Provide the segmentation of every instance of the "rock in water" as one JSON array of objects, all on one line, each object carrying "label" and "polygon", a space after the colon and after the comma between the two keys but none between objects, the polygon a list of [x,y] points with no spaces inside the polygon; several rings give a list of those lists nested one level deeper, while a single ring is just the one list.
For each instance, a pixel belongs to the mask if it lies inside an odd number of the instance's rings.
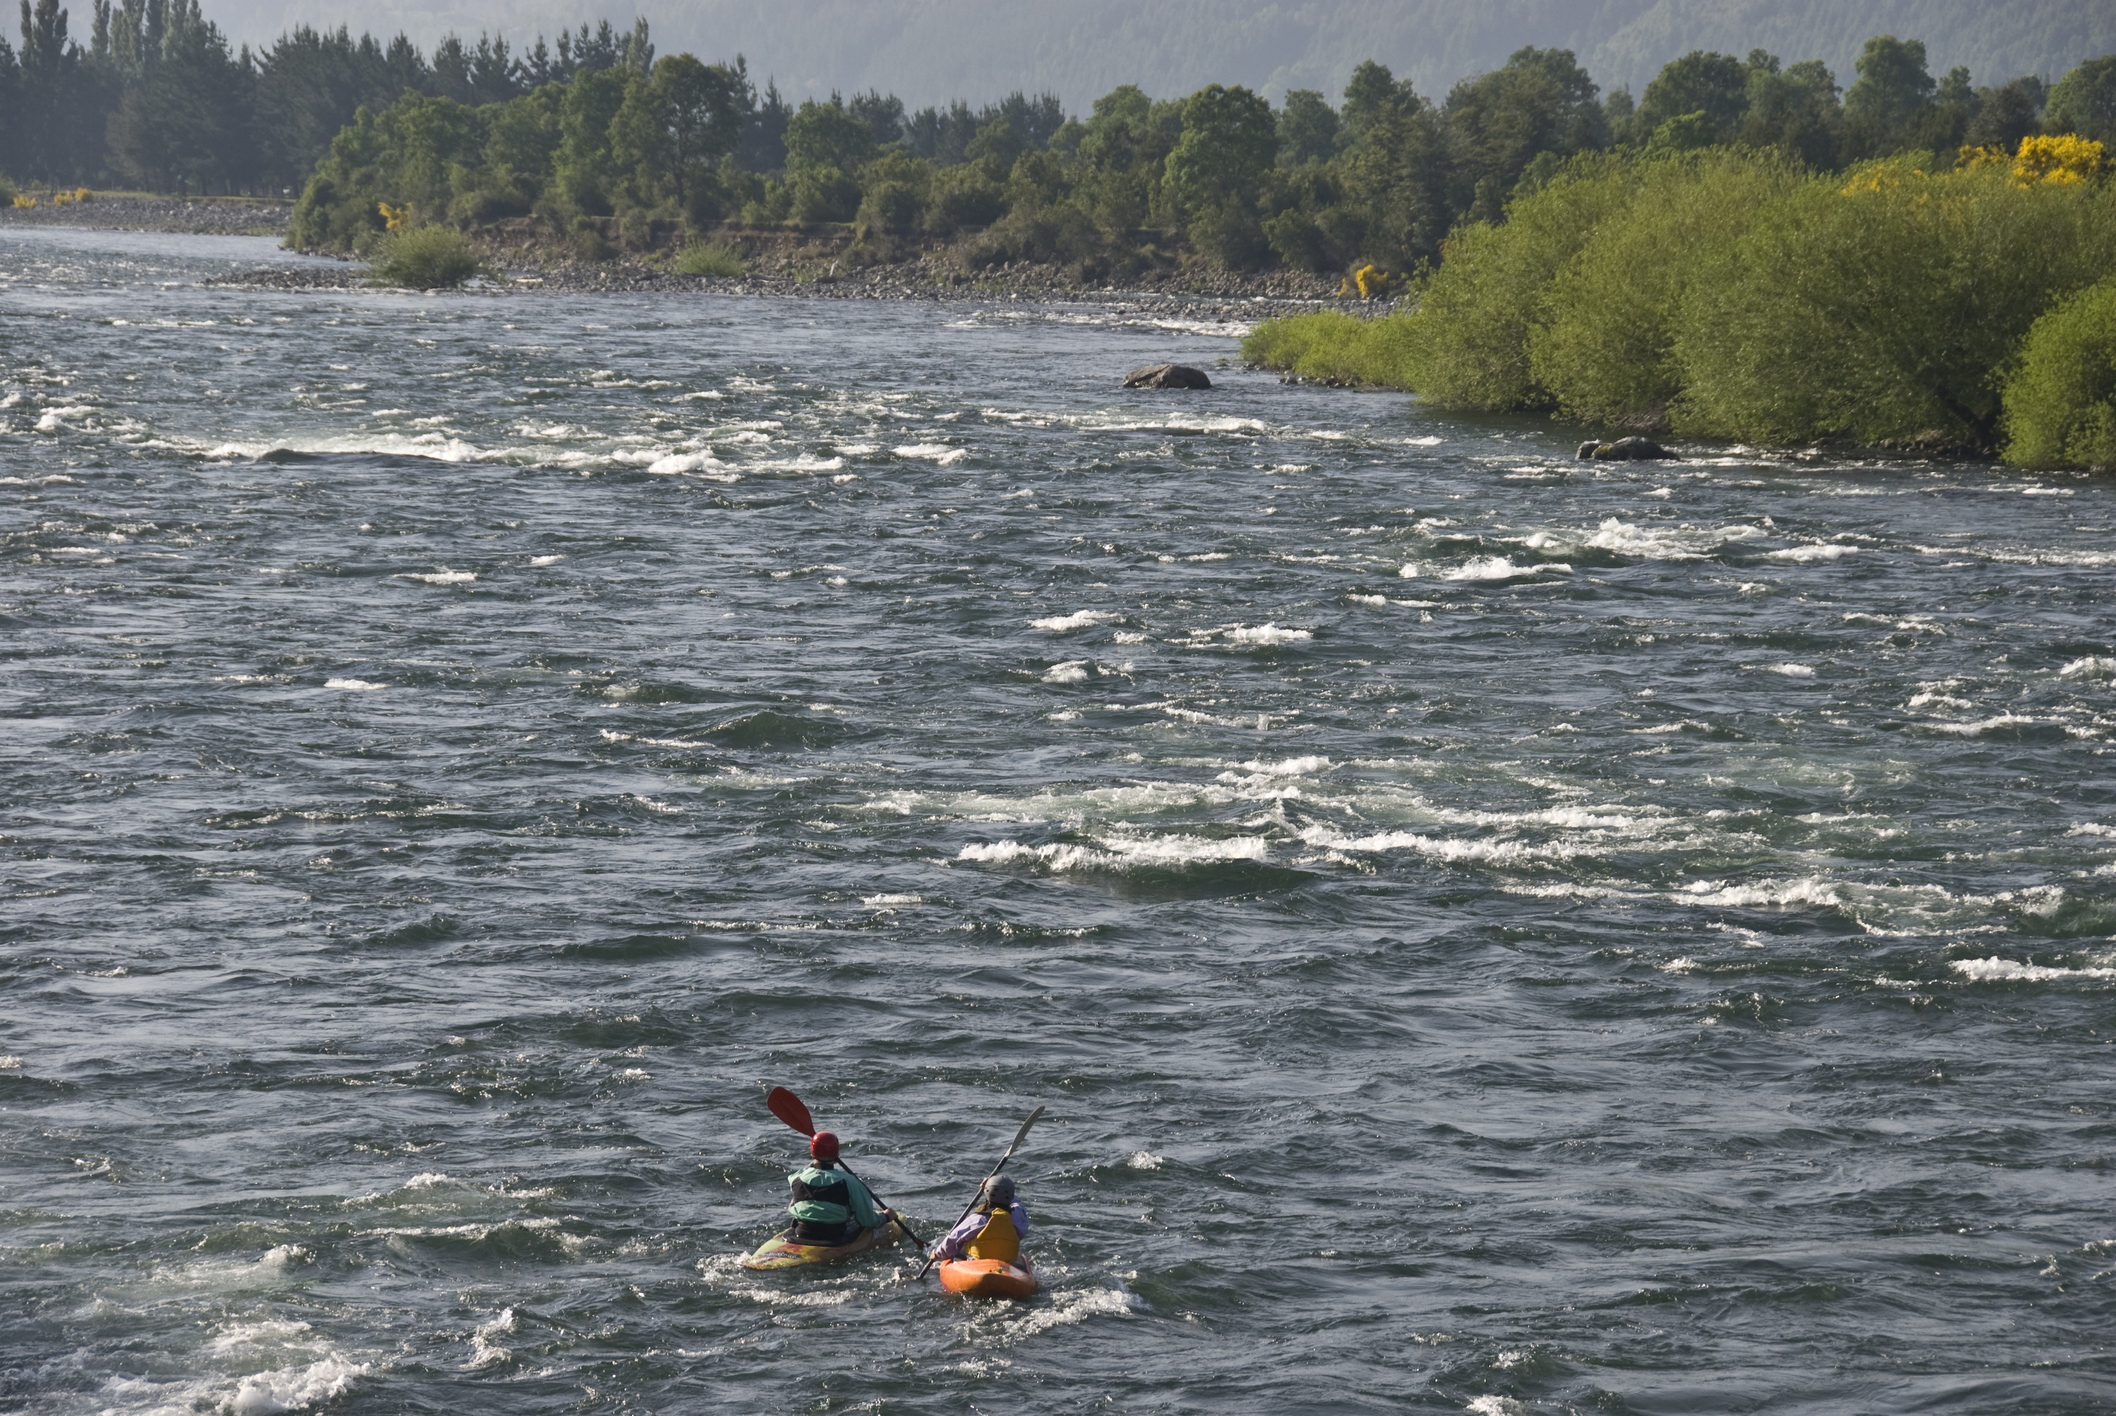
[{"label": "rock in water", "polygon": [[1681,460],[1659,444],[1645,437],[1631,436],[1611,442],[1586,441],[1580,444],[1576,454],[1577,460]]},{"label": "rock in water", "polygon": [[1170,363],[1135,368],[1124,377],[1124,388],[1139,388],[1211,389],[1212,385],[1206,375],[1196,368]]}]

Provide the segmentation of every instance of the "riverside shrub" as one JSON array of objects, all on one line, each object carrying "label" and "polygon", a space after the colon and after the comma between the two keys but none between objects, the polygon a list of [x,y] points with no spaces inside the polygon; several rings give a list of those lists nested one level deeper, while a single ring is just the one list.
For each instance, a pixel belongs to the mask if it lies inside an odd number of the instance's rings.
[{"label": "riverside shrub", "polygon": [[689,276],[708,277],[738,277],[746,273],[747,265],[740,251],[728,243],[707,243],[694,241],[677,252],[672,265],[677,273]]},{"label": "riverside shrub", "polygon": [[1763,209],[1799,186],[1806,174],[1776,155],[1744,149],[1717,148],[1644,162],[1632,173],[1607,172],[1586,180],[1622,185],[1609,212],[1540,293],[1541,316],[1529,324],[1529,364],[1533,380],[1566,415],[1598,424],[1658,428],[1684,385],[1684,369],[1674,350],[1681,305],[1692,284],[1717,278],[1726,254]]},{"label": "riverside shrub", "polygon": [[1927,442],[1988,449],[1997,445],[2000,375],[2031,323],[2055,301],[2116,270],[2116,207],[2106,183],[2019,184],[1996,165],[1936,175],[1901,160],[1871,164],[1843,178],[1813,178],[1763,209],[1713,278],[1693,282],[1683,302],[1674,349],[1685,387],[1673,406],[1673,424],[1681,432],[1783,443],[1837,435],[1871,443]]},{"label": "riverside shrub", "polygon": [[1368,320],[1339,311],[1320,311],[1265,322],[1243,340],[1242,353],[1249,363],[1289,373],[1297,377],[1336,385],[1401,389],[1412,389],[1412,317],[1398,313]]},{"label": "riverside shrub", "polygon": [[1423,400],[1442,407],[1492,411],[1555,406],[1551,391],[1536,378],[1530,358],[1531,339],[1550,317],[1543,293],[1558,272],[1579,253],[1599,224],[1630,201],[1638,182],[1636,166],[1619,158],[1595,155],[1573,159],[1546,185],[1514,202],[1503,225],[1472,223],[1444,244],[1442,263],[1421,292],[1419,307],[1405,332],[1411,381]]},{"label": "riverside shrub", "polygon": [[2023,343],[2020,362],[2003,389],[2007,460],[2032,468],[2077,467],[2104,470],[2116,469],[2116,276],[2111,276],[2054,307],[2035,322]]},{"label": "riverside shrub", "polygon": [[454,229],[435,226],[413,227],[381,240],[371,267],[372,278],[379,283],[418,289],[456,288],[483,269],[483,263],[469,239]]}]

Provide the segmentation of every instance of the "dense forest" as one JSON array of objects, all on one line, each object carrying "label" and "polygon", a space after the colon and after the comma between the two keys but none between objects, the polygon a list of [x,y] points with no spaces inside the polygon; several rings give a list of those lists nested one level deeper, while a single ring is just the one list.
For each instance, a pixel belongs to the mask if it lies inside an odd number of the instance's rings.
[{"label": "dense forest", "polygon": [[1065,265],[1080,279],[1120,278],[1197,257],[1239,270],[1284,265],[1329,273],[1367,264],[1402,273],[1436,259],[1448,233],[1464,222],[1500,221],[1508,200],[1580,154],[1623,148],[1656,153],[1734,144],[1828,172],[1889,155],[2006,147],[2047,129],[2102,134],[2116,128],[2116,58],[2084,64],[2048,91],[2032,76],[1980,87],[1963,68],[1931,76],[1921,43],[1881,35],[1869,41],[1847,90],[1823,64],[1697,52],[1668,64],[1635,101],[1622,89],[1605,97],[1569,51],[1525,49],[1432,102],[1374,62],[1359,65],[1336,106],[1318,92],[1294,90],[1276,109],[1246,88],[1211,85],[1181,100],[1157,100],[1128,85],[1099,98],[1085,118],[1064,119],[1053,99],[906,114],[900,101],[877,94],[786,107],[769,88],[761,103],[741,63],[705,65],[687,54],[587,71],[504,102],[477,106],[420,93],[363,114],[337,139],[301,201],[293,237],[313,249],[358,249],[392,221],[472,227],[526,217],[590,255],[659,248],[717,224],[850,223],[854,258],[891,259],[918,245],[955,240],[972,266],[1024,260]]},{"label": "dense forest", "polygon": [[1501,219],[1507,202],[1582,152],[1667,151],[1727,144],[1782,153],[1817,171],[1911,151],[1951,155],[2049,130],[2116,138],[2116,59],[2090,61],[2048,90],[2033,76],[1980,86],[1963,67],[1935,77],[1917,40],[1870,39],[1847,89],[1822,62],[1695,52],[1666,65],[1635,100],[1624,88],[1604,96],[1570,51],[1527,49],[1432,100],[1372,61],[1359,65],[1339,99],[1295,89],[1276,108],[1246,88],[1211,85],[1183,99],[1157,99],[1126,85],[1069,119],[1052,95],[917,110],[879,92],[790,105],[768,79],[760,92],[741,57],[709,65],[689,55],[656,56],[648,26],[581,28],[516,52],[503,37],[447,38],[425,55],[406,39],[297,29],[261,52],[232,47],[192,0],[96,0],[86,47],[73,38],[60,0],[22,0],[22,52],[0,40],[0,170],[20,181],[218,191],[304,191],[294,238],[309,248],[354,250],[396,224],[478,227],[521,217],[592,256],[666,246],[716,224],[851,223],[858,257],[887,258],[912,246],[956,240],[973,263],[1025,259],[1069,265],[1083,278],[1110,278],[1199,256],[1235,268],[1416,269],[1460,223]]}]

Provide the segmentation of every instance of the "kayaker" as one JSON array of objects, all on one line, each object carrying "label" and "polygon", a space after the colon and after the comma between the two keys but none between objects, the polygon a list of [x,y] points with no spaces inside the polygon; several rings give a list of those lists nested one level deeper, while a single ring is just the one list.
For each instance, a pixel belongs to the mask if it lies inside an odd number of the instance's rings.
[{"label": "kayaker", "polygon": [[1018,1260],[1020,1243],[1029,1233],[1029,1220],[1011,1178],[1003,1175],[989,1177],[981,1188],[976,1205],[934,1249],[935,1258],[945,1260],[964,1258],[994,1260],[1012,1264]]},{"label": "kayaker", "polygon": [[871,1194],[857,1178],[837,1168],[839,1141],[833,1132],[815,1131],[811,1140],[811,1164],[790,1177],[791,1202],[788,1210],[794,1222],[788,1236],[792,1243],[834,1247],[855,1241],[863,1231],[878,1227],[884,1220]]}]

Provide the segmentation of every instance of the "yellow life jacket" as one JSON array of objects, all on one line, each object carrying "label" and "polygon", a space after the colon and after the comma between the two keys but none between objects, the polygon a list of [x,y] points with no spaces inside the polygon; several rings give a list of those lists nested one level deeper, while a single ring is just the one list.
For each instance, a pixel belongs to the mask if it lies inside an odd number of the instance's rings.
[{"label": "yellow life jacket", "polygon": [[1011,1264],[1017,1261],[1019,1254],[1019,1236],[1008,1214],[1004,1210],[991,1213],[984,1227],[964,1245],[964,1257],[978,1260],[994,1260]]}]

